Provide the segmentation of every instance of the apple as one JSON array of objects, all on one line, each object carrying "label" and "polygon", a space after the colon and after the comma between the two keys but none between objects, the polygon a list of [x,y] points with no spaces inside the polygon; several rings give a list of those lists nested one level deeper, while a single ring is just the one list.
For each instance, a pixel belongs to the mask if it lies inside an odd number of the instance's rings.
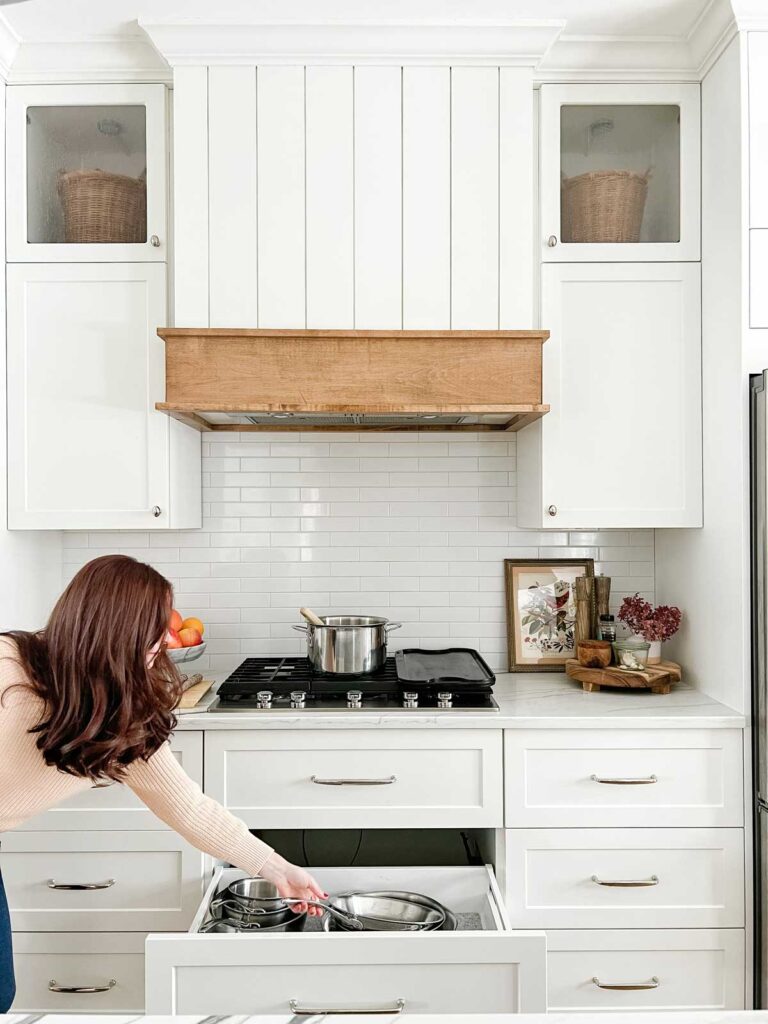
[{"label": "apple", "polygon": [[202,641],[202,636],[199,630],[189,627],[180,630],[178,634],[182,647],[191,647],[199,645]]},{"label": "apple", "polygon": [[169,627],[171,631],[175,631],[177,632],[183,628],[183,619],[180,613],[175,609],[172,610],[169,622]]},{"label": "apple", "polygon": [[166,640],[166,649],[178,649],[183,647],[184,645],[178,631],[172,628],[168,628],[168,636]]}]

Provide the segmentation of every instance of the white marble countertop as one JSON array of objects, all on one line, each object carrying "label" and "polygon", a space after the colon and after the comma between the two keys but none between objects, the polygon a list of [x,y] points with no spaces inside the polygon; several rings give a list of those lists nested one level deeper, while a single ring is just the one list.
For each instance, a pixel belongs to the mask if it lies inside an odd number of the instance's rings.
[{"label": "white marble countertop", "polygon": [[[434,1015],[408,1014],[407,1009],[404,1013],[375,1017],[384,1024],[390,1024],[411,1017],[420,1024],[546,1024],[594,1024],[598,1015],[566,1013],[536,1014],[478,1014]],[[605,1012],[599,1014],[600,1024],[768,1024],[768,1011],[668,1012],[643,1013]],[[212,1019],[201,1015],[169,1016],[148,1016],[125,1014],[106,1015],[66,1014],[48,1014],[41,1017],[35,1016],[36,1024],[199,1024]],[[217,1024],[290,1024],[298,1019],[287,1015],[225,1016],[217,1020]],[[321,1019],[351,1024],[371,1024],[371,1015],[332,1015]],[[0,1015],[0,1024],[25,1024],[30,1014]],[[322,1018],[314,1016],[297,1018],[309,1024],[314,1024]]]},{"label": "white marble countertop", "polygon": [[204,699],[198,711],[180,715],[178,728],[184,730],[264,728],[270,729],[446,728],[743,728],[746,722],[743,715],[683,683],[676,684],[669,695],[653,694],[649,691],[602,690],[589,694],[563,673],[499,673],[494,691],[501,712],[430,712],[413,711],[378,713],[359,711],[321,712],[255,711],[202,713],[216,700],[214,691]]}]

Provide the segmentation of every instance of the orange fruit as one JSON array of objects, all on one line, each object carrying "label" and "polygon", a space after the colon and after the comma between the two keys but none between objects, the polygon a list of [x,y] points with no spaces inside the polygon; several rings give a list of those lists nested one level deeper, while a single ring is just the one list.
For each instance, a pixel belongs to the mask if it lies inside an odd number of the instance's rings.
[{"label": "orange fruit", "polygon": [[183,646],[186,647],[191,647],[199,645],[202,641],[202,636],[198,630],[188,627],[179,631],[179,637]]},{"label": "orange fruit", "polygon": [[201,636],[204,635],[205,630],[202,622],[199,618],[193,617],[187,617],[181,624],[181,628],[185,629],[189,628],[197,630]]},{"label": "orange fruit", "polygon": [[178,632],[183,626],[183,619],[179,612],[175,609],[173,609],[169,621],[169,628]]}]

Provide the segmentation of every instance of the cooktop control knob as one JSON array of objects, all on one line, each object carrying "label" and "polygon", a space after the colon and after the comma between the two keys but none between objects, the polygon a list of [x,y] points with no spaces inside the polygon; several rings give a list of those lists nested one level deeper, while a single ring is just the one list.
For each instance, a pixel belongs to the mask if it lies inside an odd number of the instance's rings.
[{"label": "cooktop control knob", "polygon": [[362,708],[362,692],[357,690],[351,690],[347,692],[347,708]]},{"label": "cooktop control knob", "polygon": [[418,692],[404,692],[403,697],[403,708],[418,708]]},{"label": "cooktop control knob", "polygon": [[450,692],[438,692],[438,708],[451,708],[453,705],[453,694]]},{"label": "cooktop control knob", "polygon": [[304,709],[306,705],[306,691],[292,691],[290,695],[291,704],[291,708],[298,709]]},{"label": "cooktop control knob", "polygon": [[257,691],[257,704],[259,709],[270,709],[272,705],[273,693],[265,690],[265,691]]}]

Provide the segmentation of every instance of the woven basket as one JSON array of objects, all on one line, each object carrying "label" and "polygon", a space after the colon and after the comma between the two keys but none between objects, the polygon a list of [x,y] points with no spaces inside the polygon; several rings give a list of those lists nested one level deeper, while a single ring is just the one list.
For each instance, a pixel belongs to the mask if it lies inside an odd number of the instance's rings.
[{"label": "woven basket", "polygon": [[94,169],[59,173],[57,186],[64,217],[64,241],[70,243],[137,243],[146,241],[146,181],[142,178],[135,178]]},{"label": "woven basket", "polygon": [[583,174],[562,180],[562,238],[564,242],[581,243],[623,243],[639,241],[648,187],[649,173],[643,175],[628,171],[607,170]]}]

